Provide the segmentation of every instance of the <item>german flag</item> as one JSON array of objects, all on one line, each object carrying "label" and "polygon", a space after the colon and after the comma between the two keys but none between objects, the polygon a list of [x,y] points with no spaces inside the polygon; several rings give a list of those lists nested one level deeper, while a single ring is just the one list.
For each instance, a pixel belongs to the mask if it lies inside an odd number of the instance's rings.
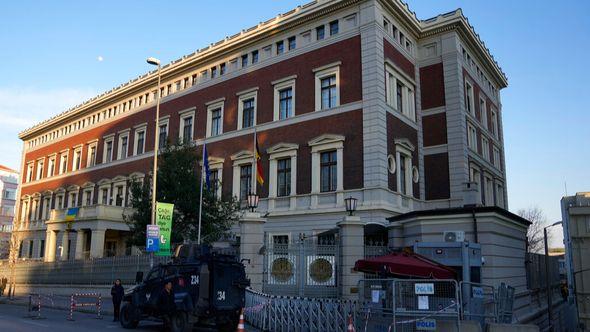
[{"label": "german flag", "polygon": [[257,136],[255,136],[255,149],[256,169],[257,181],[260,185],[264,185],[264,180],[262,164],[260,150],[258,144]]}]

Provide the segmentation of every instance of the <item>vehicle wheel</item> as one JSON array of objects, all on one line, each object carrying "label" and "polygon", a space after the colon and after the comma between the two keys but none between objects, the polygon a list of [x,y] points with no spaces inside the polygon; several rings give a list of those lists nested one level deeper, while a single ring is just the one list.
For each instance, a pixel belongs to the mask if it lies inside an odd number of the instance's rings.
[{"label": "vehicle wheel", "polygon": [[189,331],[189,326],[188,317],[186,313],[181,311],[178,311],[171,316],[170,327],[171,331],[174,332],[182,332]]},{"label": "vehicle wheel", "polygon": [[139,321],[135,319],[136,315],[135,314],[135,309],[133,305],[129,303],[124,303],[121,308],[120,311],[120,317],[119,315],[120,322],[123,328],[129,329],[133,329],[137,327],[139,322]]},{"label": "vehicle wheel", "polygon": [[227,317],[222,321],[218,321],[218,327],[219,331],[223,332],[227,332],[236,331],[237,326],[239,322],[239,315],[233,315]]}]

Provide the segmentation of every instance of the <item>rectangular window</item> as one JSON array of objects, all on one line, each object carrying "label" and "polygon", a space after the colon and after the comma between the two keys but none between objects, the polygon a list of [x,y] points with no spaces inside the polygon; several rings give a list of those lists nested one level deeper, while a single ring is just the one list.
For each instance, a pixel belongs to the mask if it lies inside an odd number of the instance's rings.
[{"label": "rectangular window", "polygon": [[489,141],[487,138],[482,136],[482,155],[485,160],[490,161],[490,156],[489,149],[490,151]]},{"label": "rectangular window", "polygon": [[181,83],[182,82],[178,81],[176,82],[175,83],[175,91],[180,91],[181,89]]},{"label": "rectangular window", "polygon": [[477,152],[477,135],[475,127],[470,124],[468,124],[467,128],[468,132],[467,134],[468,144],[469,146],[472,150]]},{"label": "rectangular window", "polygon": [[167,143],[167,133],[168,125],[167,123],[165,124],[160,124],[159,127],[159,148],[161,149],[165,148],[165,147]]},{"label": "rectangular window", "polygon": [[211,113],[211,135],[209,136],[216,136],[221,134],[222,124],[221,122],[222,118],[222,112],[221,108],[217,108],[210,111]]},{"label": "rectangular window", "polygon": [[259,54],[258,50],[254,50],[252,53],[252,64],[256,64],[257,63],[259,58]]},{"label": "rectangular window", "polygon": [[281,159],[277,160],[277,196],[281,197],[282,196],[287,196],[291,195],[291,161],[290,157],[285,159]]},{"label": "rectangular window", "polygon": [[284,41],[281,40],[276,43],[276,54],[279,55],[283,53],[284,51]]},{"label": "rectangular window", "polygon": [[498,168],[502,167],[501,166],[500,153],[499,147],[498,149],[495,145],[493,148],[493,164]]},{"label": "rectangular window", "polygon": [[296,37],[294,36],[288,38],[288,50],[292,50],[296,48]]},{"label": "rectangular window", "polygon": [[104,146],[104,150],[103,163],[108,163],[112,161],[113,144],[113,140],[111,139],[107,141],[105,141]]},{"label": "rectangular window", "polygon": [[334,21],[330,22],[329,27],[330,25],[330,36],[332,36],[338,34],[339,30],[339,23],[337,19],[336,21]]},{"label": "rectangular window", "polygon": [[242,68],[247,67],[248,63],[248,55],[246,54],[247,55],[242,55],[241,58],[241,66]]},{"label": "rectangular window", "polygon": [[118,206],[122,206],[124,205],[123,186],[116,186],[115,189],[115,194],[116,192],[115,199],[115,205]]},{"label": "rectangular window", "polygon": [[182,119],[183,121],[182,141],[186,143],[191,141],[192,139],[192,131],[193,117],[189,116]]},{"label": "rectangular window", "polygon": [[219,170],[211,170],[210,173],[210,177],[211,189],[210,189],[213,193],[217,194],[219,189]]},{"label": "rectangular window", "polygon": [[[33,170],[34,166],[33,163],[31,163],[27,165],[27,171],[26,178],[26,182],[28,182],[32,181],[33,177]],[[61,175],[61,172],[60,173]]]},{"label": "rectangular window", "polygon": [[145,134],[145,130],[141,130],[141,131],[136,132],[136,155],[139,155],[144,153]]},{"label": "rectangular window", "polygon": [[48,162],[47,178],[48,177],[50,177],[54,175],[55,171],[55,161],[56,161],[55,157],[51,157]]},{"label": "rectangular window", "polygon": [[226,72],[226,65],[227,64],[223,63],[221,64],[220,65],[220,75],[224,75]]},{"label": "rectangular window", "polygon": [[105,205],[109,205],[108,192],[108,188],[104,188],[102,189],[101,190],[101,204]]},{"label": "rectangular window", "polygon": [[74,151],[74,158],[72,167],[72,171],[75,171],[80,169],[81,167],[81,158],[82,150],[83,149],[79,148]]},{"label": "rectangular window", "polygon": [[479,107],[480,111],[480,120],[484,127],[484,128],[488,128],[487,123],[487,117],[486,104],[485,99],[481,98],[480,99]]},{"label": "rectangular window", "polygon": [[492,109],[491,114],[491,121],[489,129],[492,134],[493,134],[495,138],[498,138],[498,120],[497,113],[496,111]]},{"label": "rectangular window", "polygon": [[31,239],[29,242],[28,253],[28,257],[31,258],[33,257],[33,245],[34,243]]},{"label": "rectangular window", "polygon": [[494,187],[492,178],[488,177],[489,176],[484,176],[484,180],[485,180],[484,184],[485,188],[484,187],[485,197],[485,204],[486,206],[490,206],[494,204]]},{"label": "rectangular window", "polygon": [[75,193],[70,193],[69,207],[76,207],[78,204],[78,197],[77,193],[73,192]]},{"label": "rectangular window", "polygon": [[251,190],[252,176],[252,166],[250,165],[245,165],[240,167],[240,200],[245,200],[247,199],[247,195],[249,194]]},{"label": "rectangular window", "polygon": [[316,28],[316,39],[319,40],[323,40],[325,37],[325,25],[324,27],[323,25]]},{"label": "rectangular window", "polygon": [[498,183],[497,185],[496,183],[496,205],[501,206],[499,207],[504,207],[504,190],[502,184]]},{"label": "rectangular window", "polygon": [[89,190],[84,192],[84,205],[86,206],[90,206],[92,203],[92,191]]},{"label": "rectangular window", "polygon": [[92,144],[88,146],[87,165],[86,167],[91,167],[95,165],[96,163],[96,144]]},{"label": "rectangular window", "polygon": [[335,191],[337,187],[337,151],[330,151],[321,153],[320,158],[320,192],[326,192]]},{"label": "rectangular window", "polygon": [[396,104],[397,110],[402,113],[403,113],[404,109],[403,108],[403,92],[402,92],[404,87],[402,83],[398,80],[396,84]]},{"label": "rectangular window", "polygon": [[337,75],[331,75],[321,79],[321,109],[328,109],[337,106],[336,76]]},{"label": "rectangular window", "polygon": [[292,87],[288,87],[279,91],[279,120],[285,119],[291,117],[293,114],[292,103],[293,99],[292,92]]},{"label": "rectangular window", "polygon": [[400,154],[399,163],[400,179],[399,188],[399,192],[403,194],[408,194],[407,181],[408,176],[407,171],[408,171],[406,166],[407,158],[405,155]]},{"label": "rectangular window", "polygon": [[212,67],[210,73],[210,78],[212,79],[216,77],[217,75],[217,67]]},{"label": "rectangular window", "polygon": [[474,95],[473,88],[471,84],[467,82],[465,82],[465,106],[467,110],[467,112],[475,116],[474,103]]},{"label": "rectangular window", "polygon": [[254,125],[254,103],[255,99],[253,98],[248,98],[250,99],[243,100],[242,103],[242,128],[246,128],[251,127]]},{"label": "rectangular window", "polygon": [[43,176],[43,174],[44,162],[41,160],[37,162],[37,169],[36,180],[40,180]]},{"label": "rectangular window", "polygon": [[44,258],[45,250],[45,240],[43,239],[41,240],[40,241],[39,254],[39,258]]},{"label": "rectangular window", "polygon": [[57,195],[56,198],[57,196],[57,201],[56,208],[61,209],[63,208],[64,204],[64,195]]},{"label": "rectangular window", "polygon": [[119,144],[118,159],[123,159],[127,157],[128,147],[128,135],[121,135],[119,139]]},{"label": "rectangular window", "polygon": [[67,166],[68,158],[67,154],[61,154],[60,159],[60,169],[59,174],[64,174],[66,171],[67,173]]}]

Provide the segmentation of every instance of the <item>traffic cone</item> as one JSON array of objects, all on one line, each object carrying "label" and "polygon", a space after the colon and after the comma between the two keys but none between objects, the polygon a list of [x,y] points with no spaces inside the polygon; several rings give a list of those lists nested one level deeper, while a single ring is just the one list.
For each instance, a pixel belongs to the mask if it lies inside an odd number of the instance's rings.
[{"label": "traffic cone", "polygon": [[243,315],[244,311],[242,307],[240,314],[239,321],[236,332],[245,332],[245,330],[244,313]]},{"label": "traffic cone", "polygon": [[355,332],[355,330],[353,322],[352,316],[350,313],[348,316],[348,325],[347,332]]}]

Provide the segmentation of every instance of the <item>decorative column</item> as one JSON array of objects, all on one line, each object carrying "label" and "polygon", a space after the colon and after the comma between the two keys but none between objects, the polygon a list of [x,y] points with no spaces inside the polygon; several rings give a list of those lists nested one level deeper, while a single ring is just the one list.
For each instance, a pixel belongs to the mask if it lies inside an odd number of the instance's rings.
[{"label": "decorative column", "polygon": [[84,245],[85,231],[81,229],[80,229],[78,230],[77,231],[76,239],[75,252],[75,258],[76,260],[80,260],[84,258]]},{"label": "decorative column", "polygon": [[341,297],[348,299],[354,299],[358,297],[358,283],[363,277],[363,273],[352,271],[357,260],[364,259],[364,224],[358,216],[345,216],[342,221],[336,223],[340,230],[341,264]]},{"label": "decorative column", "polygon": [[263,256],[259,253],[261,248],[264,244],[264,224],[267,220],[261,217],[259,212],[245,212],[243,216],[240,220],[240,253],[241,259],[245,259],[244,264],[247,277],[251,280],[251,288],[257,291],[262,291],[263,263],[264,263]]},{"label": "decorative column", "polygon": [[48,262],[54,262],[56,258],[57,231],[50,230],[46,230],[46,250],[45,261]]},{"label": "decorative column", "polygon": [[62,250],[60,259],[61,261],[65,261],[68,260],[69,244],[69,231],[67,230],[65,230],[62,235]]},{"label": "decorative column", "polygon": [[91,258],[102,258],[104,254],[104,250],[105,236],[106,230],[104,229],[99,229],[97,230],[92,230],[91,244],[90,253]]}]

